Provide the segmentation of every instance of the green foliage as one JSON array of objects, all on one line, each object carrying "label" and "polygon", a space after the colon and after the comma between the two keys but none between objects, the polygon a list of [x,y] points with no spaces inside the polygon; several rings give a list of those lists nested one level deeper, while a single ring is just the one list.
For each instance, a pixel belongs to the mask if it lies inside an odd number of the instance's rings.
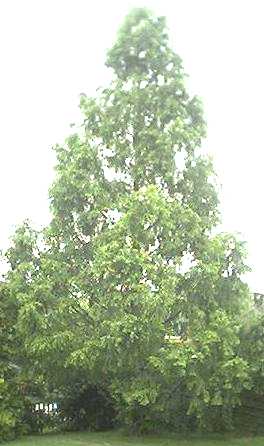
[{"label": "green foliage", "polygon": [[[17,339],[24,339],[23,353],[31,365],[34,378],[42,379],[49,392],[60,395],[60,400],[68,425],[75,428],[103,428],[102,417],[108,426],[113,420],[110,413],[112,406],[119,422],[136,431],[203,429],[214,430],[232,428],[233,408],[240,404],[240,396],[250,388],[263,389],[261,353],[263,344],[260,326],[250,328],[250,336],[242,349],[243,332],[247,313],[250,308],[248,289],[241,278],[246,270],[244,244],[228,233],[214,236],[212,231],[219,219],[217,191],[211,160],[202,154],[201,145],[206,130],[200,100],[187,94],[181,59],[170,49],[164,18],[157,18],[145,9],[136,9],[129,14],[119,32],[117,41],[108,53],[107,64],[113,71],[113,82],[105,89],[101,89],[95,99],[82,96],[80,106],[83,113],[83,125],[60,146],[55,147],[57,158],[56,177],[50,191],[52,222],[42,235],[37,234],[26,224],[17,231],[14,244],[7,254],[11,266],[6,285],[18,308],[15,326]],[[250,346],[257,335],[258,339],[251,363]]]},{"label": "green foliage", "polygon": [[242,393],[241,402],[241,406],[235,411],[235,422],[237,429],[243,432],[263,433],[264,401],[264,315],[262,306],[257,306],[257,311],[252,311],[248,313],[242,328],[240,336],[241,340],[240,353],[248,362],[250,369],[250,374],[252,381],[251,389]]},{"label": "green foliage", "polygon": [[14,317],[16,313],[16,302],[11,299],[4,284],[0,284],[0,343],[1,347],[0,360],[0,440],[12,438],[19,429],[20,431],[20,418],[23,411],[23,401],[20,389],[21,384],[20,379],[19,366],[13,362],[16,356],[15,351],[18,346],[15,332],[14,331]]},{"label": "green foliage", "polygon": [[38,400],[44,388],[42,376],[36,373],[35,366],[28,357],[25,342],[25,332],[21,317],[28,299],[32,281],[37,269],[37,253],[36,246],[37,234],[30,227],[26,221],[25,224],[18,228],[14,237],[12,245],[6,254],[11,267],[4,282],[0,283],[0,343],[1,347],[0,356],[0,440],[12,438],[19,434],[35,431],[32,422],[32,409],[35,399]]}]

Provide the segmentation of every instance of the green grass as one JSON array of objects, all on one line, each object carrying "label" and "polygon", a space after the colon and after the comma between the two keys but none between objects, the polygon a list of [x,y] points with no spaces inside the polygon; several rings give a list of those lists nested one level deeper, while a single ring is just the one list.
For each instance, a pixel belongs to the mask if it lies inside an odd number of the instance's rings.
[{"label": "green grass", "polygon": [[28,436],[11,442],[3,443],[2,446],[247,446],[264,446],[264,437],[254,437],[236,438],[229,436],[210,436],[202,438],[196,437],[190,438],[172,436],[168,437],[157,437],[152,436],[138,437],[126,436],[116,432],[90,433],[84,432],[82,433],[48,434],[40,436]]}]

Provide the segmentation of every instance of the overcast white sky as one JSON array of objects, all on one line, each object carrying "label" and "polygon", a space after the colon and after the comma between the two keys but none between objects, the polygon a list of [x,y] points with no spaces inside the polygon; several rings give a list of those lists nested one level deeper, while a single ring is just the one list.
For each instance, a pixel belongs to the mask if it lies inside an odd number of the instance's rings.
[{"label": "overcast white sky", "polygon": [[254,270],[247,278],[253,291],[264,292],[263,256],[264,234],[263,194],[264,188],[263,148],[264,144],[263,108],[264,104],[264,64],[263,60],[264,26],[264,2],[260,0],[138,0],[104,0],[0,0],[0,189],[1,197],[0,248],[6,248],[14,226],[29,217],[36,225],[44,225],[49,221],[48,198],[48,188],[52,181],[54,160],[51,145],[63,140],[70,131],[69,124],[77,120],[79,93],[93,94],[96,88],[108,81],[107,71],[104,66],[105,50],[111,46],[118,27],[132,6],[148,6],[158,14],[167,16],[172,45],[183,60],[186,72],[190,75],[190,89],[202,97],[208,126],[208,136],[204,146],[214,157],[216,170],[222,185],[221,202],[224,230],[240,232],[248,243],[249,263]]}]

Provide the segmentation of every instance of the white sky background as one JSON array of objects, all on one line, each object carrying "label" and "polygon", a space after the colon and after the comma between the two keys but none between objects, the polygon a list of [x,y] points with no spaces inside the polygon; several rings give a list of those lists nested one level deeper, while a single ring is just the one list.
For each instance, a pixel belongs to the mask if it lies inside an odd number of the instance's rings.
[{"label": "white sky background", "polygon": [[79,93],[94,94],[97,87],[106,83],[109,76],[104,66],[105,52],[113,43],[119,26],[131,7],[146,6],[167,17],[173,47],[183,60],[191,91],[202,97],[208,128],[208,136],[204,146],[214,157],[216,170],[222,185],[221,202],[223,230],[242,232],[242,238],[248,242],[249,257],[248,262],[254,270],[247,278],[253,291],[264,292],[263,256],[264,234],[263,192],[264,188],[263,146],[264,142],[263,108],[264,100],[264,25],[264,2],[260,0],[133,0],[92,1],[86,0],[0,0],[0,191],[1,197],[0,248],[6,248],[14,227],[24,219],[29,218],[37,225],[46,225],[49,220],[48,189],[53,177],[54,156],[50,146],[62,141],[70,132],[69,124],[78,120]]}]

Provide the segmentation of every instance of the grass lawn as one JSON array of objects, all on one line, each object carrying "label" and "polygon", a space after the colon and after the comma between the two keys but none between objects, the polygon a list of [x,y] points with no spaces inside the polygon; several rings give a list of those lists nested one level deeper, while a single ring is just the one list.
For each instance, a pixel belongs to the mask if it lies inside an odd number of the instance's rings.
[{"label": "grass lawn", "polygon": [[48,434],[41,436],[34,436],[26,437],[10,442],[3,443],[2,446],[246,446],[264,446],[264,437],[256,437],[236,438],[229,436],[213,436],[202,438],[195,437],[191,438],[177,437],[169,436],[171,437],[129,437],[115,432],[91,433],[82,432],[82,433]]}]

